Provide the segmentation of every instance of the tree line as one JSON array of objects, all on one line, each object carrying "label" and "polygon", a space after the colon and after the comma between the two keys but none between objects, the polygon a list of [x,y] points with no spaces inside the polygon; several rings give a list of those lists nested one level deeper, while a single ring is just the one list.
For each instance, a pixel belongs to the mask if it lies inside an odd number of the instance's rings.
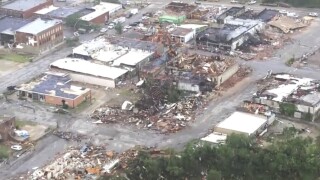
[{"label": "tree line", "polygon": [[252,139],[245,136],[237,135],[230,135],[224,145],[213,146],[212,144],[189,144],[182,152],[178,153],[170,151],[169,155],[154,157],[147,152],[141,151],[137,158],[133,159],[128,165],[128,169],[120,175],[104,179],[116,179],[147,180],[197,180],[201,179],[216,180],[229,180],[233,179],[242,180],[282,180],[286,179],[295,180],[302,180],[300,179],[313,180],[320,177],[320,138],[315,142],[310,138],[295,137],[290,135],[265,147],[261,147]]},{"label": "tree line", "polygon": [[291,5],[295,7],[302,7],[315,8],[319,8],[320,6],[320,0],[263,0],[263,3],[274,3],[283,2]]}]

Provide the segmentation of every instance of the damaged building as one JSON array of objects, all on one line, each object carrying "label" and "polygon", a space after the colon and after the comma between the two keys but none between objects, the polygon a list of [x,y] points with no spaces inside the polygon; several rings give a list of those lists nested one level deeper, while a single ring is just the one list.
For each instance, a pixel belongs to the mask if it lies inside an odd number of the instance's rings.
[{"label": "damaged building", "polygon": [[15,31],[20,28],[26,25],[32,21],[30,20],[28,20],[14,17],[8,16],[1,16],[0,19],[0,25],[1,23],[0,30],[0,39],[1,45],[12,44],[14,43],[15,37]]},{"label": "damaged building", "polygon": [[256,103],[266,105],[276,112],[289,116],[310,121],[313,121],[319,117],[320,107],[320,102],[319,81],[307,78],[300,78],[287,74],[276,74],[262,81],[260,90],[254,95],[253,100]]},{"label": "damaged building", "polygon": [[119,39],[107,39],[103,37],[100,37],[93,40],[86,42],[79,46],[73,49],[73,56],[79,58],[96,61],[96,63],[111,66],[118,67],[129,70],[133,76],[137,73],[138,68],[161,54],[163,50],[159,44],[150,42],[131,39],[117,38]]},{"label": "damaged building", "polygon": [[168,74],[173,76],[177,86],[181,90],[190,91],[194,92],[211,91],[214,87],[218,87],[236,73],[239,69],[239,65],[235,61],[227,59],[223,59],[219,56],[205,56],[194,54],[190,55],[179,55],[174,59],[167,63],[166,67]]},{"label": "damaged building", "polygon": [[196,38],[196,42],[199,49],[203,49],[212,52],[218,49],[230,50],[234,50],[239,47],[250,38],[257,33],[264,29],[265,25],[262,21],[257,20],[243,19],[229,17],[225,19],[225,23],[221,28],[217,28],[211,27],[199,33]]},{"label": "damaged building", "polygon": [[178,14],[182,14],[186,15],[191,13],[197,9],[197,6],[195,5],[190,4],[181,2],[173,1],[166,5],[165,9],[166,11]]},{"label": "damaged building", "polygon": [[105,87],[109,87],[113,88],[116,87],[117,83],[121,81],[126,77],[128,70],[123,69],[94,63],[82,59],[70,58],[63,58],[65,59],[60,59],[50,64],[50,70],[64,73],[68,73],[73,81],[77,81],[78,82],[91,84]]},{"label": "damaged building", "polygon": [[226,18],[231,17],[235,17],[235,18],[239,16],[245,12],[245,8],[244,6],[242,7],[232,7],[221,14],[217,17],[217,22],[220,24],[225,24],[225,22]]},{"label": "damaged building", "polygon": [[26,99],[26,100],[43,102],[48,104],[55,105],[62,105],[66,104],[68,107],[73,108],[77,106],[86,100],[91,101],[91,90],[88,88],[80,87],[72,85],[70,75],[62,73],[46,72],[44,76],[28,83],[22,84],[16,88],[19,98]]},{"label": "damaged building", "polygon": [[3,116],[0,116],[0,141],[2,142],[12,139],[10,138],[14,136],[14,129],[16,128],[15,123],[15,117],[5,116],[1,115]]},{"label": "damaged building", "polygon": [[42,53],[54,47],[63,42],[63,27],[62,22],[61,20],[53,19],[45,19],[39,18],[35,20],[16,30],[15,37],[15,42],[18,47],[19,45],[19,50],[25,52],[39,54],[37,53]]}]

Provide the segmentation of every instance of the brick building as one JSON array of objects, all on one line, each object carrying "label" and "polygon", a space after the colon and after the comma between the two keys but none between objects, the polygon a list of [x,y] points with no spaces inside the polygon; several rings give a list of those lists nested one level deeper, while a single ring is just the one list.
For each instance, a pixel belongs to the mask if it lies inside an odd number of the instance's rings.
[{"label": "brick building", "polygon": [[74,108],[86,100],[91,101],[91,89],[72,85],[71,81],[72,81],[68,74],[63,73],[47,72],[44,76],[29,83],[23,84],[16,88],[18,90],[18,94],[20,98],[24,98],[31,101],[38,101],[53,105],[63,105],[63,103],[67,104],[70,108]]},{"label": "brick building", "polygon": [[15,42],[16,44],[22,46],[21,51],[32,53],[41,53],[53,47],[62,42],[63,42],[63,25],[61,20],[53,19],[44,19],[38,18],[32,22],[16,30],[15,38]]},{"label": "brick building", "polygon": [[88,22],[92,24],[103,24],[106,22],[108,22],[110,15],[116,11],[122,8],[122,6],[121,4],[117,4],[111,3],[101,2],[101,3],[91,8],[89,8],[93,10],[94,11],[80,18],[80,19],[84,21]]},{"label": "brick building", "polygon": [[29,18],[33,16],[34,12],[35,12],[48,6],[53,5],[53,0],[17,0],[7,3],[1,7],[0,8],[0,13],[3,13],[7,15],[22,18]]},{"label": "brick building", "polygon": [[15,127],[15,118],[13,117],[0,116],[0,139],[1,141],[5,141],[9,139],[13,135]]}]

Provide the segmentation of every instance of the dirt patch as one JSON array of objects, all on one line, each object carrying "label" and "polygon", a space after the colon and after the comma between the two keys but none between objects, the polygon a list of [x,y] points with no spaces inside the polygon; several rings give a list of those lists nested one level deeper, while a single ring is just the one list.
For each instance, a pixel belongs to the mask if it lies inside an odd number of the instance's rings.
[{"label": "dirt patch", "polygon": [[21,129],[28,131],[30,136],[29,140],[32,141],[36,141],[38,140],[46,134],[48,127],[43,125],[26,125]]},{"label": "dirt patch", "polygon": [[320,132],[318,127],[308,123],[295,121],[291,121],[283,119],[278,119],[280,120],[276,121],[275,122],[268,130],[269,132],[267,133],[273,134],[270,136],[274,136],[277,134],[281,134],[285,128],[288,128],[293,127],[299,131],[298,136],[306,138],[306,137],[310,137],[314,139],[316,139],[316,137],[320,135]]},{"label": "dirt patch", "polygon": [[26,65],[25,64],[25,63],[22,64],[20,63],[9,61],[4,60],[0,60],[0,76],[3,76],[15,71],[16,70],[21,68]]},{"label": "dirt patch", "polygon": [[309,57],[307,61],[308,65],[308,66],[316,68],[319,68],[320,66],[320,50],[318,50],[315,54]]}]

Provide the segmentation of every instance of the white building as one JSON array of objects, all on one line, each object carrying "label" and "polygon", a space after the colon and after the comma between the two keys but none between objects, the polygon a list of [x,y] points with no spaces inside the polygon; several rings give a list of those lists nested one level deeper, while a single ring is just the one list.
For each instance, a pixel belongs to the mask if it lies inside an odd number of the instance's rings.
[{"label": "white building", "polygon": [[259,134],[266,129],[266,127],[269,123],[268,118],[265,116],[258,115],[241,112],[234,112],[231,116],[221,122],[216,126],[215,125],[214,131],[220,133],[229,135],[233,133],[240,134],[244,134],[249,136]]},{"label": "white building", "polygon": [[176,27],[175,29],[174,27],[174,29],[170,31],[171,38],[175,41],[177,41],[181,43],[186,43],[193,39],[195,37],[196,31],[196,30],[189,28]]},{"label": "white building", "polygon": [[100,23],[108,21],[110,15],[119,10],[123,7],[122,6],[121,4],[110,3],[104,2],[99,2],[101,3],[91,8],[91,9],[95,10],[93,12],[81,17],[80,19],[84,21],[95,23]]},{"label": "white building", "polygon": [[116,84],[123,79],[128,71],[124,69],[102,65],[96,64],[85,60],[72,58],[64,58],[66,59],[61,59],[54,62],[50,64],[50,69],[53,70],[60,71],[68,73],[73,81],[77,81],[79,82],[102,86],[107,87],[116,87]]}]

